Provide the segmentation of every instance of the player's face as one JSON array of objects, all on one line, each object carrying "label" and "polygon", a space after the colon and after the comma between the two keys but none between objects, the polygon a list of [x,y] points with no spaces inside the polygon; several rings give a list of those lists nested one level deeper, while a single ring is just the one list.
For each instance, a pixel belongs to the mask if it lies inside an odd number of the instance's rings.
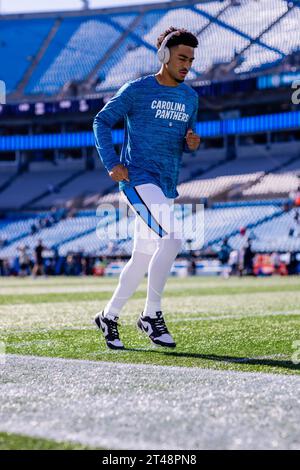
[{"label": "player's face", "polygon": [[170,51],[170,60],[167,65],[168,72],[172,77],[175,80],[180,83],[183,82],[188,72],[191,67],[194,60],[194,48],[189,46],[183,45],[179,45],[171,48]]}]

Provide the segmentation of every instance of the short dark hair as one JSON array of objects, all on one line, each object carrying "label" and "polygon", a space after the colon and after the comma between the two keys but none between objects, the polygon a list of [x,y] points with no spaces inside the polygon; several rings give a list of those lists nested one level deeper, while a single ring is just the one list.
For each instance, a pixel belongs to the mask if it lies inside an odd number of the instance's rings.
[{"label": "short dark hair", "polygon": [[[181,44],[189,46],[195,48],[198,46],[198,40],[196,36],[190,32],[186,31],[182,31],[179,35],[173,35],[167,42],[167,47],[169,47],[176,46]],[[166,36],[172,32],[174,32],[179,30],[182,28],[176,28],[172,26],[165,31],[157,38],[157,48],[159,49],[162,43]]]}]

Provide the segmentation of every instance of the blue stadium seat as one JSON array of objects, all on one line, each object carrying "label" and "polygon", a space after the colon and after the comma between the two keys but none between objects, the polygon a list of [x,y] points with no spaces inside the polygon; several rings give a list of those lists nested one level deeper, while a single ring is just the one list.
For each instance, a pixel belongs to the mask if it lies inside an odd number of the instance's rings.
[{"label": "blue stadium seat", "polygon": [[12,92],[16,87],[35,56],[52,27],[54,19],[26,19],[22,20],[0,20],[0,60],[1,66],[0,79],[5,81],[7,93]]},{"label": "blue stadium seat", "polygon": [[[254,237],[253,244],[253,249],[259,251],[266,252],[275,251],[300,251],[300,226],[295,219],[295,210],[283,214],[279,217],[273,219],[253,228],[251,231]],[[231,246],[236,249],[240,249],[244,245],[245,241],[241,235],[237,235],[230,240]],[[292,229],[293,235],[289,234]]]},{"label": "blue stadium seat", "polygon": [[[48,46],[42,58],[33,71],[25,90],[26,95],[55,95],[67,82],[85,80],[93,70],[98,76],[97,92],[116,91],[124,82],[155,72],[160,65],[156,56],[156,40],[161,33],[171,25],[187,28],[198,36],[200,45],[195,52],[195,62],[187,78],[192,80],[207,72],[217,64],[229,63],[242,52],[234,71],[239,74],[266,68],[281,61],[285,56],[299,49],[300,45],[298,29],[300,18],[300,7],[296,5],[289,11],[286,0],[261,0],[257,2],[241,0],[238,5],[227,0],[198,3],[192,6],[164,9],[155,7],[143,13],[133,11],[107,15],[103,13],[89,16],[74,16],[63,17],[57,31]],[[48,19],[33,19],[1,20],[0,41],[0,61],[7,66],[2,69],[0,78],[6,82],[8,94],[14,91],[32,60],[39,50],[57,18],[53,17]],[[138,16],[138,20],[134,29],[128,32],[128,27]],[[116,47],[110,57],[104,56],[111,47]],[[95,67],[105,57],[99,72]],[[123,41],[118,43],[122,33],[127,32]],[[259,37],[260,43],[252,42]],[[22,48],[18,47],[22,38]]]},{"label": "blue stadium seat", "polygon": [[65,18],[62,23],[50,44],[45,54],[37,68],[34,72],[26,89],[26,93],[31,94],[54,94],[67,82],[73,80],[81,80],[86,78],[106,52],[120,36],[121,32],[106,21],[106,16],[102,16],[81,18]]},{"label": "blue stadium seat", "polygon": [[153,72],[158,63],[155,53],[155,45],[148,36],[149,32],[165,13],[165,10],[159,10],[145,14],[135,29],[128,36],[114,52],[110,59],[106,61],[101,70],[99,77],[100,82],[96,89],[97,91],[106,90],[113,90],[117,88],[126,81],[134,79],[142,75],[146,75]]},{"label": "blue stadium seat", "polygon": [[244,62],[234,70],[238,73],[247,72],[271,65],[285,56],[299,49],[300,45],[299,34],[300,12],[300,7],[296,6],[290,11],[277,23],[271,29],[261,36],[261,41],[271,47],[277,50],[277,52],[254,44],[244,53]]}]

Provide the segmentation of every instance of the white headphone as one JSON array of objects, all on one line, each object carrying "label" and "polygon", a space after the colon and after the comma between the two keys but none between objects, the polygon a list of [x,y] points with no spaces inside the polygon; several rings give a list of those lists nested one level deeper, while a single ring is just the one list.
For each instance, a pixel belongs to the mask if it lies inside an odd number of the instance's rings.
[{"label": "white headphone", "polygon": [[178,35],[182,32],[179,30],[177,30],[170,33],[166,36],[157,52],[157,56],[160,62],[164,64],[168,63],[170,59],[170,50],[166,45],[170,38],[174,35]]}]

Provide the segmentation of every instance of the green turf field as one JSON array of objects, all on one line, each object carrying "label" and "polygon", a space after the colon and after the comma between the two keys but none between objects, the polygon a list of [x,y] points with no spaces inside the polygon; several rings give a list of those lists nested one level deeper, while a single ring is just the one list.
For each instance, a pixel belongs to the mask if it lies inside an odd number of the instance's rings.
[{"label": "green turf field", "polygon": [[0,451],[3,450],[89,450],[89,448],[84,446],[68,443],[63,442],[61,443],[50,440],[33,438],[26,436],[8,433],[0,433]]},{"label": "green turf field", "polygon": [[233,279],[205,278],[169,279],[164,296],[163,309],[169,328],[177,343],[177,347],[174,351],[153,347],[147,337],[142,336],[136,329],[136,320],[143,307],[146,285],[146,280],[125,307],[120,322],[120,334],[127,351],[116,352],[107,350],[102,337],[92,324],[93,315],[103,308],[118,281],[114,279],[76,278],[2,279],[0,290],[0,341],[5,342],[6,353],[78,358],[82,359],[199,367],[248,371],[262,371],[276,373],[299,373],[300,365],[295,363],[296,341],[300,339],[299,317],[300,311],[300,280],[294,277],[288,278],[254,278]]},{"label": "green turf field", "polygon": [[[61,278],[15,279],[1,279],[0,294],[0,373],[5,354],[23,356],[39,356],[96,361],[173,366],[207,369],[246,372],[269,372],[280,378],[279,374],[297,376],[300,372],[300,279],[296,277],[282,278],[208,278],[168,279],[163,302],[163,310],[169,329],[178,344],[175,350],[153,346],[136,328],[136,321],[143,308],[146,291],[146,279],[124,308],[120,321],[120,335],[127,350],[114,352],[107,349],[101,334],[93,325],[93,316],[105,306],[117,283],[116,279],[65,277]],[[0,449],[65,449],[110,448],[110,442],[118,448],[120,440],[114,444],[114,431],[106,442],[100,438],[95,445],[92,440],[82,440],[68,432],[62,440],[59,433],[36,433],[34,423],[29,433],[17,424],[12,428],[0,428],[0,431],[14,430],[0,434]],[[24,409],[31,406],[29,398],[24,391],[24,378],[30,372],[30,365],[24,375],[22,369],[17,374],[17,378],[2,379],[2,392],[6,393],[5,384],[11,386],[17,379],[17,404],[24,403]],[[209,392],[218,400],[218,387],[213,376],[209,380]],[[186,406],[184,391],[176,401],[176,406]],[[107,396],[111,396],[114,386],[113,376],[108,385]],[[129,396],[136,384],[134,376],[125,395]],[[216,439],[215,446],[228,445],[223,437],[220,445]],[[143,394],[148,393],[147,385],[140,385]],[[277,389],[272,387],[267,390],[270,397]],[[38,417],[39,426],[45,426],[46,421]],[[238,423],[235,433],[244,432]],[[88,432],[89,422],[83,426],[83,432]],[[210,419],[214,419],[214,405],[212,405]],[[284,442],[283,447],[292,448],[293,444]],[[14,397],[10,413],[14,414]],[[103,431],[99,416],[98,429]],[[293,412],[287,419],[292,422]],[[276,425],[278,434],[282,427]],[[295,431],[291,431],[289,436],[295,435]],[[265,447],[269,446],[266,436]],[[228,406],[224,409],[226,414],[229,410]],[[251,387],[255,390],[255,380]]]}]

